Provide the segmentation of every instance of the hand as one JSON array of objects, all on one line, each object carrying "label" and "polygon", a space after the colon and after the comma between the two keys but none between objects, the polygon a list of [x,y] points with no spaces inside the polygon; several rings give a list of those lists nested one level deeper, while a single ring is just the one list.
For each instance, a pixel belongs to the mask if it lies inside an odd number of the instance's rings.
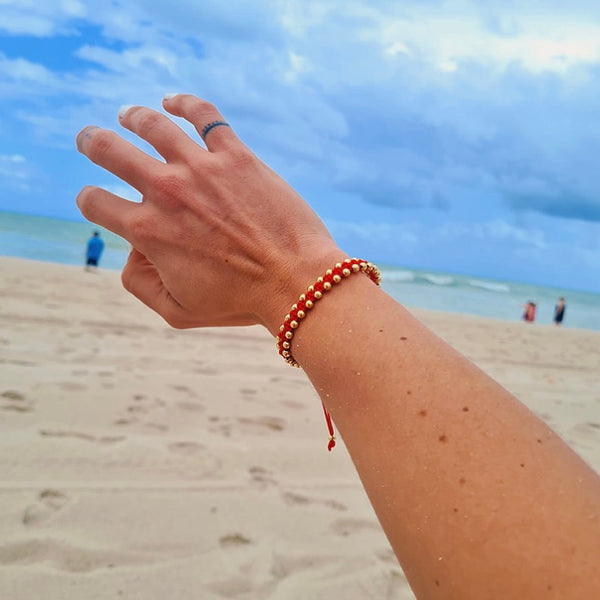
[{"label": "hand", "polygon": [[[130,107],[119,114],[120,124],[151,144],[163,158],[164,162],[145,153],[113,132],[95,127],[84,128],[77,137],[78,149],[91,160],[126,181],[142,194],[142,203],[131,202],[98,187],[86,187],[78,194],[77,203],[84,217],[127,239],[133,248],[122,274],[124,287],[176,328],[208,326],[262,324],[275,334],[282,319],[300,293],[324,270],[345,256],[336,246],[324,225],[308,205],[276,174],[257,158],[238,138],[229,126],[215,126],[205,134],[206,149],[200,146],[166,115],[144,107]],[[214,106],[191,95],[178,95],[162,100],[165,110],[192,123],[200,135],[208,124],[225,121]]]}]

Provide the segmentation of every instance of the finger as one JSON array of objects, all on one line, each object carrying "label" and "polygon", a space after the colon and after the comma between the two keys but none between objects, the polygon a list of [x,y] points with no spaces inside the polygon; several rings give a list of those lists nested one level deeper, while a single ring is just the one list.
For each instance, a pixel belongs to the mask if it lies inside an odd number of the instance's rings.
[{"label": "finger", "polygon": [[182,328],[187,326],[180,317],[181,311],[179,304],[175,301],[164,286],[157,269],[143,254],[134,248],[130,254],[121,276],[122,283],[126,290],[164,318],[168,323],[174,327]]},{"label": "finger", "polygon": [[209,151],[214,152],[236,148],[243,144],[223,117],[213,105],[192,95],[179,94],[172,96],[166,96],[163,100],[164,109],[174,115],[181,117],[193,124],[205,143]]},{"label": "finger", "polygon": [[112,131],[94,127],[86,127],[77,135],[77,149],[95,163],[114,174],[131,185],[142,193],[149,184],[149,174],[154,173],[165,164],[150,156]]},{"label": "finger", "polygon": [[90,221],[104,227],[131,242],[131,224],[139,213],[140,204],[126,200],[104,189],[93,186],[87,186],[81,190],[76,199],[76,203],[84,217]]},{"label": "finger", "polygon": [[165,115],[151,109],[139,106],[123,106],[119,112],[119,118],[120,124],[151,144],[167,162],[178,162],[188,157],[191,152],[204,151],[204,149],[193,140],[175,123]]}]

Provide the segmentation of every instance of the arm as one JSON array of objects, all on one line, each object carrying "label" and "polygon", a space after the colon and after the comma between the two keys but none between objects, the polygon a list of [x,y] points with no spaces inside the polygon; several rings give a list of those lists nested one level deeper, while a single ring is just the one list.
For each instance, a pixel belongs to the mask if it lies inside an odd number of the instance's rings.
[{"label": "arm", "polygon": [[[554,434],[511,395],[429,331],[360,273],[347,279],[318,304],[293,338],[293,351],[328,408],[346,444],[381,523],[418,597],[469,598],[504,597],[593,597],[600,593],[597,560],[600,549],[600,484],[596,475]],[[77,199],[85,217],[126,238],[134,248],[122,275],[125,287],[176,327],[262,324],[275,334],[284,315],[307,285],[345,256],[309,206],[240,142],[230,127],[218,126],[207,132],[205,151],[164,115],[138,106],[120,114],[121,124],[152,144],[166,161],[155,160],[110,131],[87,127],[78,136],[78,147],[89,158],[139,189],[144,202],[134,204],[98,188],[84,188]],[[206,124],[224,120],[214,107],[191,96],[180,95],[164,100],[164,109],[193,123],[201,136]]]},{"label": "arm", "polygon": [[294,354],[325,401],[351,455],[379,519],[418,598],[590,598],[599,595],[600,522],[600,484],[596,475],[543,423],[499,385],[438,338],[389,297],[363,277],[352,277],[330,293],[303,323],[294,338]]}]

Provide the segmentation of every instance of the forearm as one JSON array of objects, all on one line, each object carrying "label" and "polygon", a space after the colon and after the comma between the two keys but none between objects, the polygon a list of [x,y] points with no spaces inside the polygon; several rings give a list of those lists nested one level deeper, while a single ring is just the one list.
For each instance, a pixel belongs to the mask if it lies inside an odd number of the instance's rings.
[{"label": "forearm", "polygon": [[[427,329],[365,277],[356,275],[345,281],[319,303],[295,334],[293,351],[325,403],[349,451],[378,516],[415,591],[425,597],[439,595],[443,597],[538,597],[552,589],[561,598],[573,594],[574,586],[599,585],[593,573],[600,550],[598,479],[587,466],[545,425],[511,395]],[[578,554],[576,561],[550,563],[549,556]]]}]

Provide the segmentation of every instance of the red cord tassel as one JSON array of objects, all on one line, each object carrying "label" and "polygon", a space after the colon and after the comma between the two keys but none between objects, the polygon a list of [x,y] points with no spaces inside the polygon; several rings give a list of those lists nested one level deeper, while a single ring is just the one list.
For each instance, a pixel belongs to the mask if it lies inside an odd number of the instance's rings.
[{"label": "red cord tassel", "polygon": [[328,411],[323,402],[322,404],[323,408],[325,417],[327,424],[329,435],[328,451],[330,451],[334,448],[336,444],[334,431],[332,421]]}]

